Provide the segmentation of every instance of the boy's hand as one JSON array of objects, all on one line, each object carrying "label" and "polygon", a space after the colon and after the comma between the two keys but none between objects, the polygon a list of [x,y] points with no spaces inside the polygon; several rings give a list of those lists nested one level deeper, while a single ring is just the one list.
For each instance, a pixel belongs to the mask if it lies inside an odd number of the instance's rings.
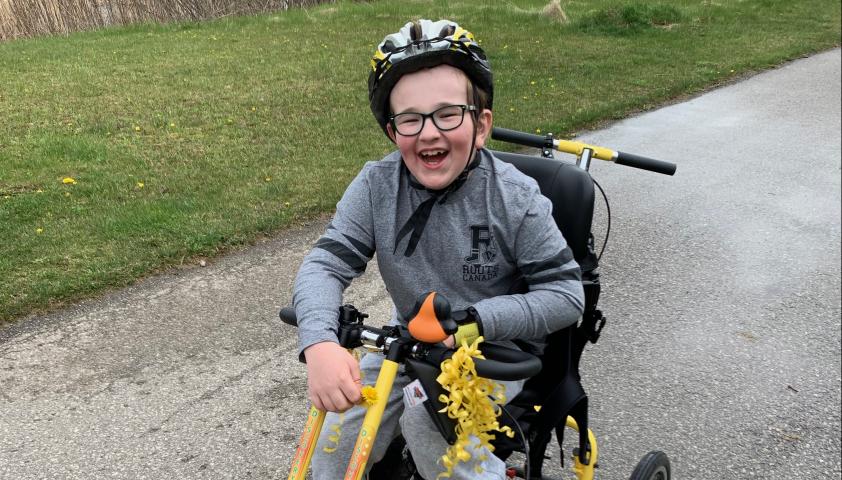
[{"label": "boy's hand", "polygon": [[310,346],[303,352],[306,360],[308,379],[308,395],[310,400],[315,407],[321,410],[336,412],[342,412],[349,409],[361,399],[361,376],[357,360],[345,349],[333,342],[322,342]]}]

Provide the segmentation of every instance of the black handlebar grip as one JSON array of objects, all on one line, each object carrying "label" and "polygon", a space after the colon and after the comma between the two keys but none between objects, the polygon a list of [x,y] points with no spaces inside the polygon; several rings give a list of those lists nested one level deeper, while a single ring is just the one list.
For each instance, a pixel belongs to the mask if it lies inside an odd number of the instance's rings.
[{"label": "black handlebar grip", "polygon": [[542,367],[540,359],[532,354],[515,349],[487,343],[483,343],[479,348],[486,360],[474,359],[478,375],[497,380],[509,381],[526,379],[538,374]]},{"label": "black handlebar grip", "polygon": [[673,175],[677,169],[676,164],[627,153],[617,152],[617,158],[614,162],[618,164],[646,170],[667,175]]},{"label": "black handlebar grip", "polygon": [[296,313],[294,307],[288,307],[281,308],[279,315],[280,319],[285,323],[292,326],[297,326],[297,318]]},{"label": "black handlebar grip", "polygon": [[511,143],[538,148],[544,148],[548,147],[552,148],[552,141],[546,137],[522,132],[503,128],[496,127],[492,129],[492,139],[498,140]]}]

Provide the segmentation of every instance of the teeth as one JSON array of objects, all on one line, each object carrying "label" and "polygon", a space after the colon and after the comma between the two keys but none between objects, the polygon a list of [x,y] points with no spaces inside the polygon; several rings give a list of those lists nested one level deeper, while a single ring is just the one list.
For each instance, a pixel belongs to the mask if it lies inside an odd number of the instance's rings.
[{"label": "teeth", "polygon": [[435,156],[440,155],[445,153],[445,151],[443,150],[435,150],[437,151],[432,151],[422,152],[421,155],[423,157]]}]

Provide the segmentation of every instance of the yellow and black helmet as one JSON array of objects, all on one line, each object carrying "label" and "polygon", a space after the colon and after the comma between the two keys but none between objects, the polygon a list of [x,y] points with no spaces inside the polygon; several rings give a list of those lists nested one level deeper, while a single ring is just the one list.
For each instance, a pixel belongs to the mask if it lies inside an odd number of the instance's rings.
[{"label": "yellow and black helmet", "polygon": [[402,75],[443,64],[447,64],[463,70],[475,85],[485,91],[488,97],[487,108],[491,109],[493,96],[493,84],[491,68],[485,54],[474,38],[473,34],[452,21],[440,20],[435,22],[423,19],[405,24],[398,32],[386,36],[378,46],[371,61],[371,71],[368,82],[370,106],[375,117],[385,133],[389,115],[389,100],[390,92]]}]

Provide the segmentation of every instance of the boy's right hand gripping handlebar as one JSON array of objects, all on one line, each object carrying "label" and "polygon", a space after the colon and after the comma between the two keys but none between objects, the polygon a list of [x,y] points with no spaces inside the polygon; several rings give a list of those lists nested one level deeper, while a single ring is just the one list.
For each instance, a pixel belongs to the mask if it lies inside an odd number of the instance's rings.
[{"label": "boy's right hand gripping handlebar", "polygon": [[578,156],[582,155],[585,149],[591,150],[593,157],[623,165],[646,170],[667,175],[673,175],[676,170],[676,165],[672,163],[627,153],[616,151],[603,147],[589,145],[584,143],[554,138],[549,135],[543,136],[496,127],[492,131],[492,138],[501,141],[532,147],[544,149],[553,149]]}]

